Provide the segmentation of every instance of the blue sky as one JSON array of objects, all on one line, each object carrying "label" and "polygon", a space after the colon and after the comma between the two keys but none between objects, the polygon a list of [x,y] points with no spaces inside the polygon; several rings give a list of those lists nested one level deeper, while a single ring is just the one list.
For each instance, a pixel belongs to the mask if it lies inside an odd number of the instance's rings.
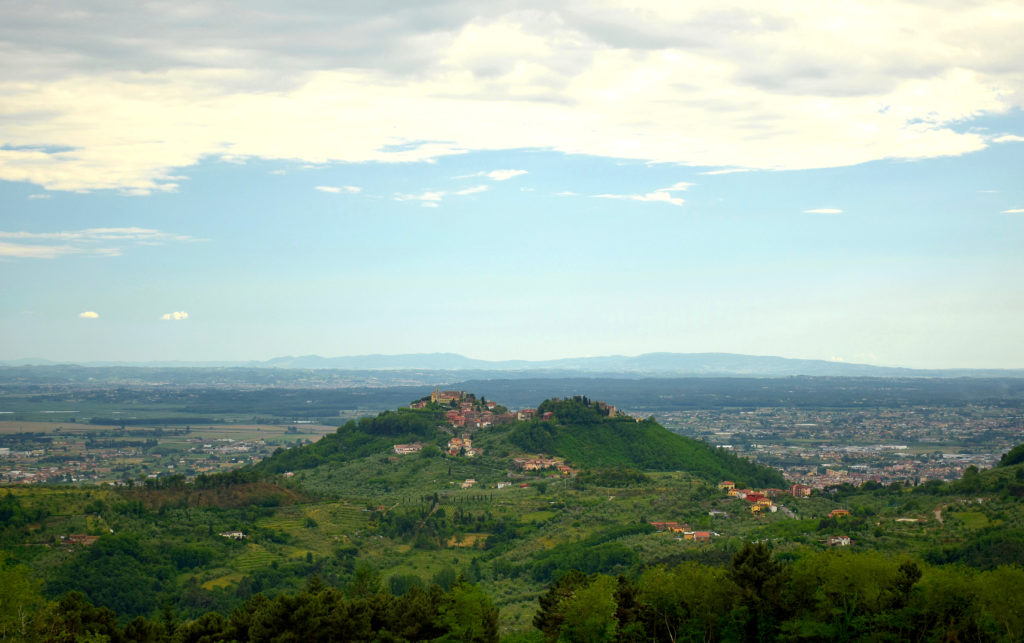
[{"label": "blue sky", "polygon": [[811,4],[778,8],[747,2],[530,5],[526,3],[417,3],[385,12],[306,1],[284,13],[261,3],[148,4],[84,3],[73,13],[42,3],[1,3],[0,50],[8,52],[0,71],[0,360],[36,357],[58,360],[237,360],[312,353],[327,355],[450,351],[485,359],[539,359],[589,355],[719,351],[921,367],[1024,367],[1024,60],[1024,7],[1000,2],[938,8],[912,3]]}]

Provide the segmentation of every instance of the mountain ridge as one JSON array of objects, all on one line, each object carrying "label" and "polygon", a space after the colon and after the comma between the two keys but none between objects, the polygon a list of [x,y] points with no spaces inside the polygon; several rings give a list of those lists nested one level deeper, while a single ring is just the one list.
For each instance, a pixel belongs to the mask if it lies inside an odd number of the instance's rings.
[{"label": "mountain ridge", "polygon": [[819,376],[1024,377],[1024,369],[959,368],[929,369],[872,365],[848,362],[713,352],[699,353],[652,352],[634,356],[618,355],[564,358],[548,360],[485,360],[467,357],[457,353],[372,354],[332,357],[323,357],[318,355],[282,356],[260,361],[160,361],[138,362],[109,361],[59,362],[43,359],[25,359],[0,361],[0,365],[11,367],[33,365],[45,366],[74,365],[89,367],[188,368],[245,368],[382,371],[497,371],[551,373],[555,372],[613,374],[777,377],[800,375]]}]

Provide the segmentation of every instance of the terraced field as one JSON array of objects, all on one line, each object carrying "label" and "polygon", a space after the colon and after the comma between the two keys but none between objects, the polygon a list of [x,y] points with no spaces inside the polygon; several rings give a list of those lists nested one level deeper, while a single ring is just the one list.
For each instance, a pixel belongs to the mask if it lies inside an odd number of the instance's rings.
[{"label": "terraced field", "polygon": [[244,572],[248,572],[258,568],[271,565],[269,564],[279,557],[260,545],[252,543],[248,543],[244,552],[235,558],[233,566],[237,569]]},{"label": "terraced field", "polygon": [[308,527],[310,518],[315,522],[318,529],[328,534],[349,534],[366,528],[369,523],[368,513],[360,507],[338,503],[298,505],[281,509],[274,516],[260,519],[256,524],[260,527],[294,534]]},{"label": "terraced field", "polygon": [[201,584],[204,589],[211,590],[217,588],[224,588],[241,580],[243,575],[238,572],[233,572],[207,581]]}]

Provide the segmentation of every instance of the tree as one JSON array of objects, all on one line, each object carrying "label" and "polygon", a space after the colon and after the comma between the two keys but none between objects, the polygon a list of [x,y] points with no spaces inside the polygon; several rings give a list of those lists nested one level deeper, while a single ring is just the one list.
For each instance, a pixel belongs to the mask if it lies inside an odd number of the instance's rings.
[{"label": "tree", "polygon": [[729,579],[725,570],[692,562],[684,562],[674,568],[654,567],[645,570],[640,579],[640,599],[644,607],[644,625],[648,638],[656,640],[713,640],[720,637],[723,626],[737,596],[737,588]]},{"label": "tree", "polygon": [[764,543],[746,543],[742,549],[735,555],[730,564],[729,577],[739,588],[740,606],[746,608],[747,612],[744,618],[745,639],[750,641],[772,640],[778,613],[781,612],[782,601],[780,596],[782,569],[781,565],[773,559],[770,547]]},{"label": "tree", "polygon": [[583,643],[601,643],[615,640],[618,624],[616,617],[617,605],[615,598],[619,586],[614,578],[604,575],[599,575],[592,579],[588,586],[579,589],[571,599],[564,606],[560,640]]},{"label": "tree", "polygon": [[40,592],[40,582],[34,578],[29,568],[20,565],[7,567],[4,560],[0,558],[0,629],[0,639],[25,637],[31,623],[31,616],[46,602]]},{"label": "tree", "polygon": [[572,570],[563,574],[550,586],[548,590],[538,598],[539,608],[533,619],[533,625],[544,633],[551,642],[558,638],[564,616],[563,611],[564,607],[563,603],[571,598],[577,591],[588,583],[587,577],[578,571]]},{"label": "tree", "polygon": [[468,584],[461,577],[446,598],[440,609],[442,623],[447,629],[451,638],[464,643],[498,643],[498,611],[485,593],[476,586]]},{"label": "tree", "polygon": [[69,592],[58,603],[53,604],[34,620],[32,636],[35,640],[57,643],[69,643],[88,640],[120,641],[116,614],[108,608],[94,606],[80,592]]}]

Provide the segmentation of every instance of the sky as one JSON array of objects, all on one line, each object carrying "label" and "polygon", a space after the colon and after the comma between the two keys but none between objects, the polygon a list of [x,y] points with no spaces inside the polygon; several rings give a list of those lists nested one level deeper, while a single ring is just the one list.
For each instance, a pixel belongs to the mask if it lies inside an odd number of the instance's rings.
[{"label": "sky", "polygon": [[865,1],[509,2],[222,2],[0,0],[0,360],[39,358],[60,361],[261,360],[283,355],[454,352],[481,359],[539,359],[653,352],[727,352],[926,368],[1024,368],[1024,37],[1024,2]]}]

